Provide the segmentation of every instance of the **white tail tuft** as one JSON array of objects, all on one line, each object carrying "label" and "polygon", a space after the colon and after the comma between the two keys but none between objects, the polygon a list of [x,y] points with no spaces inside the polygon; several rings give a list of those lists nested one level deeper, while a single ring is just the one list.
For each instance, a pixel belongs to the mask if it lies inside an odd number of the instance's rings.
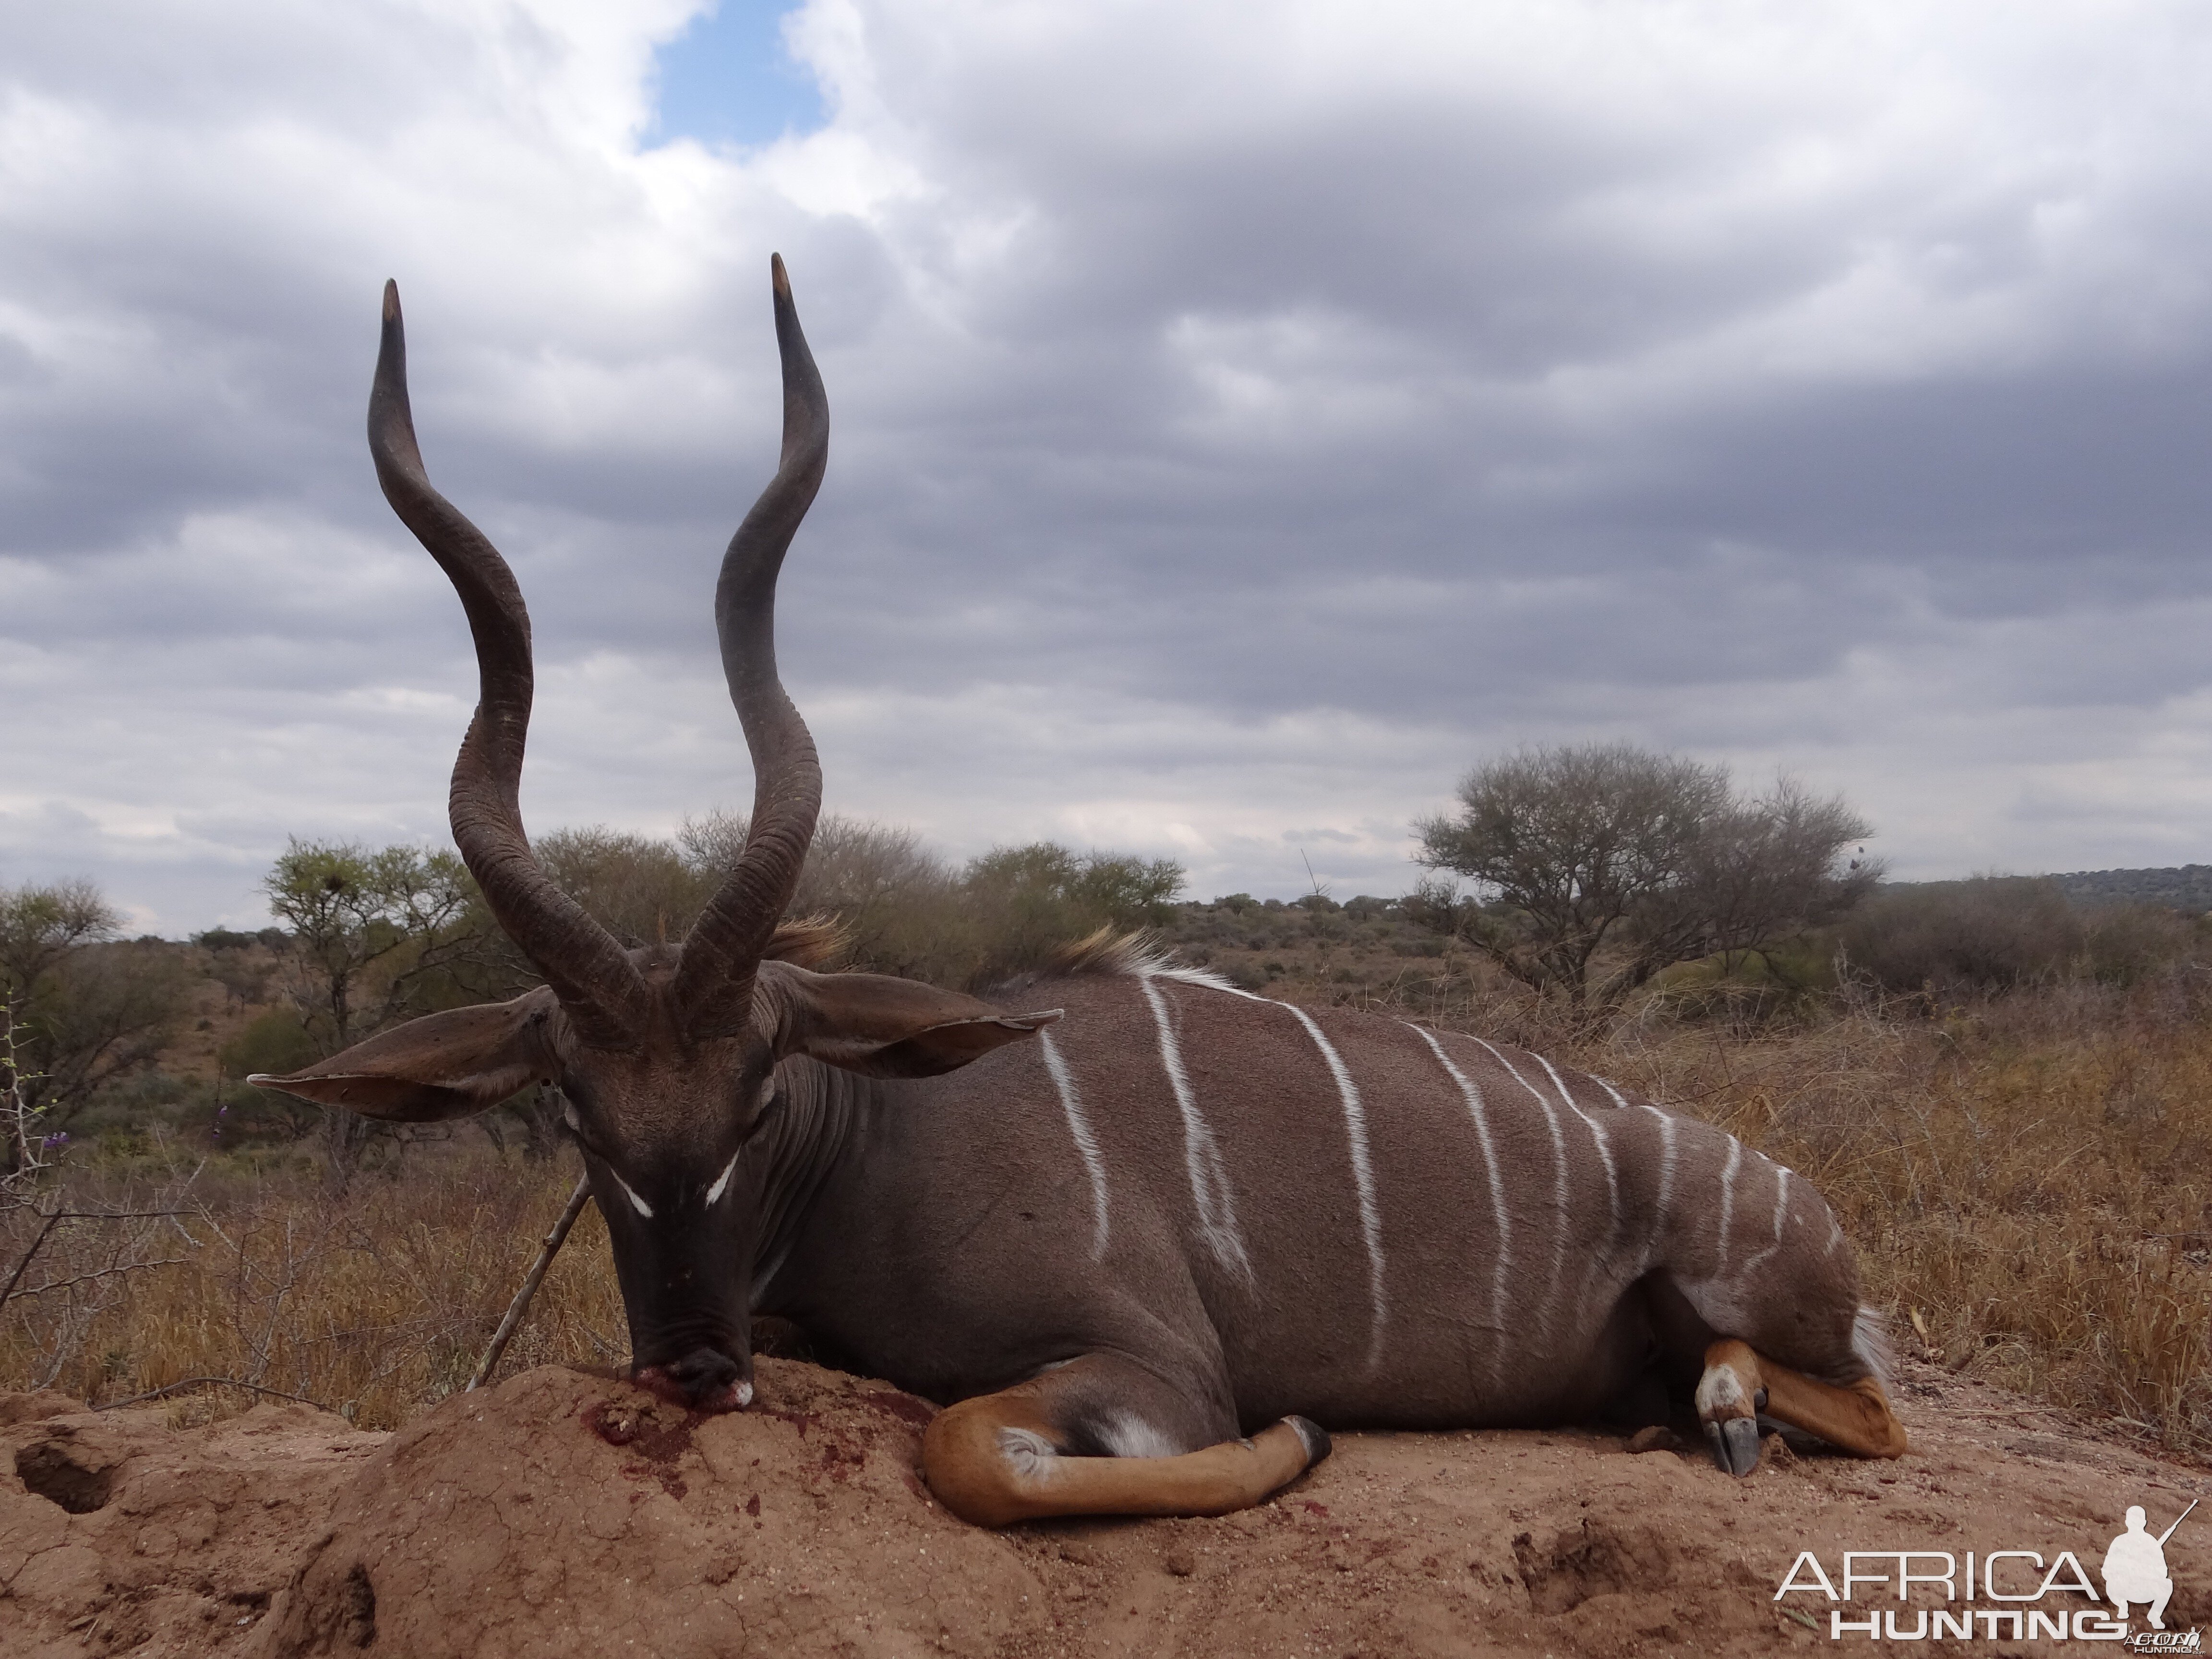
[{"label": "white tail tuft", "polygon": [[1854,1318],[1851,1347],[1867,1366],[1887,1393],[1890,1389],[1896,1358],[1887,1334],[1885,1317],[1877,1309],[1862,1304]]}]

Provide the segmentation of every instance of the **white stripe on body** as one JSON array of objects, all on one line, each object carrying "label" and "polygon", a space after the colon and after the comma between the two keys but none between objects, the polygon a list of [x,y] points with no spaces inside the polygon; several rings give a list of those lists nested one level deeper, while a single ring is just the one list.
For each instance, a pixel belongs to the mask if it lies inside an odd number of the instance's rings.
[{"label": "white stripe on body", "polygon": [[1187,1170],[1203,1234],[1219,1264],[1251,1280],[1253,1272],[1236,1219],[1226,1170],[1217,1142],[1194,1097],[1166,1005],[1150,975],[1139,975],[1139,983],[1155,1018],[1162,1060],[1179,1109],[1184,1127]]},{"label": "white stripe on body", "polygon": [[1712,1277],[1717,1279],[1724,1276],[1727,1270],[1735,1182],[1743,1149],[1741,1142],[1731,1135],[1727,1137],[1729,1149],[1722,1176],[1722,1202],[1718,1238],[1718,1253]]},{"label": "white stripe on body", "polygon": [[1154,964],[1139,970],[1139,977],[1158,1014],[1162,1006],[1152,981],[1156,978],[1171,979],[1283,1009],[1297,1019],[1316,1046],[1338,1088],[1344,1116],[1369,1270],[1370,1321],[1368,1361],[1370,1369],[1380,1362],[1382,1332],[1388,1317],[1388,1303],[1380,1231],[1380,1217],[1371,1164],[1364,1101],[1340,1054],[1307,1012],[1294,1006],[1257,995],[1203,970]]},{"label": "white stripe on body", "polygon": [[[1678,1270],[1674,1276],[1675,1285],[1702,1318],[1717,1332],[1741,1332],[1752,1316],[1747,1273],[1770,1252],[1762,1250],[1742,1266],[1731,1271],[1729,1259],[1736,1196],[1745,1150],[1741,1143],[1732,1135],[1724,1135],[1729,1148],[1721,1172],[1721,1205],[1716,1255],[1710,1273],[1694,1279]],[[1778,1193],[1778,1216],[1781,1211],[1781,1194]]]},{"label": "white stripe on body", "polygon": [[[1780,1249],[1783,1240],[1788,1200],[1790,1173],[1786,1167],[1776,1164],[1777,1187],[1772,1229],[1772,1241],[1747,1262],[1740,1271],[1740,1276],[1747,1279]],[[1761,1163],[1771,1163],[1761,1154]]]},{"label": "white stripe on body", "polygon": [[1562,1100],[1590,1130],[1605,1170],[1613,1221],[1613,1235],[1608,1243],[1608,1251],[1619,1237],[1622,1219],[1617,1169],[1607,1136],[1599,1122],[1579,1107],[1558,1069],[1547,1057],[1537,1057],[1558,1090]]},{"label": "white stripe on body", "polygon": [[1586,1309],[1593,1305],[1592,1289],[1614,1259],[1622,1232],[1623,1219],[1617,1166],[1609,1146],[1609,1139],[1599,1122],[1578,1105],[1561,1073],[1548,1057],[1539,1054],[1533,1056],[1546,1071],[1565,1107],[1584,1123],[1593,1138],[1606,1178],[1611,1222],[1604,1249],[1592,1252],[1586,1265],[1577,1301]]},{"label": "white stripe on body", "polygon": [[1370,1325],[1368,1362],[1370,1369],[1379,1363],[1382,1328],[1389,1315],[1380,1235],[1380,1219],[1369,1150],[1364,1102],[1340,1054],[1307,1012],[1289,1004],[1278,1004],[1293,1015],[1307,1030],[1329,1067],[1340,1095],[1368,1262],[1370,1297]]},{"label": "white stripe on body", "polygon": [[1662,1157],[1655,1224],[1648,1235],[1638,1269],[1638,1276],[1649,1269],[1651,1260],[1672,1224],[1670,1204],[1678,1157],[1675,1122],[1672,1115],[1655,1106],[1645,1103],[1642,1108],[1659,1121],[1662,1146]]},{"label": "white stripe on body", "polygon": [[1086,1170],[1091,1189],[1094,1213],[1093,1261],[1103,1260],[1109,1238],[1107,1181],[1103,1156],[1082,1109],[1079,1096],[1072,1075],[1048,1028],[1038,1031],[1044,1062],[1059,1095],[1073,1139]]},{"label": "white stripe on body", "polygon": [[1487,1050],[1536,1103],[1543,1115],[1553,1145],[1555,1169],[1554,1195],[1554,1247],[1551,1283],[1545,1306],[1553,1316],[1546,1322],[1545,1335],[1559,1322],[1557,1304],[1565,1277],[1566,1246],[1566,1218],[1571,1200],[1565,1140],[1557,1115],[1545,1095],[1528,1082],[1495,1046],[1480,1037],[1469,1038]]},{"label": "white stripe on body", "polygon": [[1432,1032],[1409,1023],[1409,1028],[1420,1036],[1460,1091],[1474,1121],[1488,1181],[1498,1241],[1492,1293],[1491,1326],[1499,1339],[1492,1349],[1491,1370],[1493,1382],[1502,1379],[1504,1292],[1511,1264],[1510,1215],[1505,1201],[1500,1167],[1490,1132],[1482,1097],[1477,1085],[1456,1066]]}]

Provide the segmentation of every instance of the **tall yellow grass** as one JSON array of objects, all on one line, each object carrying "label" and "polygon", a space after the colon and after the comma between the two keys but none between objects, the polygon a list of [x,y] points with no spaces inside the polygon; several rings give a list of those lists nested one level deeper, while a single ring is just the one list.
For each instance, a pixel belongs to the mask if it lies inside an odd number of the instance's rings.
[{"label": "tall yellow grass", "polygon": [[[485,1149],[416,1151],[358,1176],[343,1195],[326,1190],[315,1170],[290,1165],[273,1172],[206,1170],[186,1193],[185,1212],[149,1236],[140,1256],[171,1263],[125,1274],[89,1320],[71,1321],[69,1291],[10,1304],[0,1338],[0,1384],[20,1388],[41,1382],[99,1403],[147,1393],[197,1376],[226,1377],[325,1404],[366,1427],[393,1427],[464,1387],[575,1177],[575,1168],[500,1157]],[[603,1224],[587,1206],[507,1351],[502,1370],[550,1362],[614,1364],[627,1358],[626,1331]],[[84,1260],[66,1233],[43,1249],[26,1283],[65,1279]],[[216,1389],[191,1407],[200,1416],[254,1403],[245,1390]],[[113,1224],[74,1223],[88,1243]],[[128,1198],[137,1187],[102,1191],[103,1202]]]},{"label": "tall yellow grass", "polygon": [[[1899,1340],[1958,1368],[2065,1407],[2123,1422],[2184,1455],[2212,1455],[2212,1022],[2180,986],[2060,988],[1933,1013],[1849,1003],[1796,1023],[1673,1020],[1658,1006],[1600,1036],[1553,1020],[1543,1006],[1449,975],[1394,988],[1394,1007],[1536,1045],[1715,1121],[1816,1181],[1858,1244],[1870,1299],[1890,1310]],[[189,1195],[197,1209],[148,1246],[174,1262],[10,1304],[0,1317],[0,1387],[42,1381],[94,1401],[118,1400],[198,1376],[230,1376],[339,1407],[365,1426],[397,1425],[463,1386],[574,1177],[574,1163],[531,1164],[465,1140],[408,1155],[333,1198],[310,1170],[208,1170]],[[587,1209],[505,1362],[620,1363],[627,1340],[602,1226]],[[25,1281],[44,1283],[83,1265],[64,1241]],[[179,1408],[204,1413],[251,1403],[234,1391]],[[1,1273],[21,1243],[0,1236]]]}]

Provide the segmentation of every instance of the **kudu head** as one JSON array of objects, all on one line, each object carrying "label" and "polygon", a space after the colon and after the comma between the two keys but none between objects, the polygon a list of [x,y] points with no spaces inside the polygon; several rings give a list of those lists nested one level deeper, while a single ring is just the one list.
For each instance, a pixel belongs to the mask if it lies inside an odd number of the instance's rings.
[{"label": "kudu head", "polygon": [[518,793],[534,684],[528,617],[512,572],[495,548],[427,481],[409,410],[403,325],[396,285],[387,284],[368,434],[384,494],[457,588],[475,641],[481,696],[453,774],[448,811],[455,842],[495,917],[546,982],[515,1000],[437,1012],[392,1029],[301,1072],[251,1081],[380,1119],[422,1123],[480,1112],[538,1083],[557,1084],[611,1238],[640,1381],[691,1407],[730,1410],[751,1400],[749,1304],[764,1171],[745,1152],[775,1109],[773,1073],[797,1054],[872,1076],[915,1078],[947,1072],[1032,1032],[1055,1014],[1010,1017],[975,1000],[902,980],[859,974],[818,975],[780,957],[777,927],[798,882],[820,805],[821,776],[814,744],[777,676],[772,623],[776,580],[787,550],[823,478],[827,456],[828,404],[778,257],[771,268],[785,400],[781,466],[727,546],[715,599],[724,671],[755,766],[755,805],[742,852],[681,944],[629,950],[550,880],[532,854],[520,814]]}]

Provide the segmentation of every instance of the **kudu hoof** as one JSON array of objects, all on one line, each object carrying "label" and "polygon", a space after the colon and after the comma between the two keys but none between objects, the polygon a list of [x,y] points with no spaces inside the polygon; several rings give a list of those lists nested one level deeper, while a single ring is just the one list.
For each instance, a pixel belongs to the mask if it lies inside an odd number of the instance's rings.
[{"label": "kudu hoof", "polygon": [[1311,1468],[1328,1458],[1333,1450],[1333,1439],[1328,1431],[1311,1419],[1293,1414],[1280,1420],[1297,1434],[1307,1454],[1307,1469]]},{"label": "kudu hoof", "polygon": [[1703,1425],[1713,1461],[1720,1469],[1740,1478],[1749,1476],[1757,1468],[1761,1451],[1761,1440],[1754,1418],[1737,1417]]}]

